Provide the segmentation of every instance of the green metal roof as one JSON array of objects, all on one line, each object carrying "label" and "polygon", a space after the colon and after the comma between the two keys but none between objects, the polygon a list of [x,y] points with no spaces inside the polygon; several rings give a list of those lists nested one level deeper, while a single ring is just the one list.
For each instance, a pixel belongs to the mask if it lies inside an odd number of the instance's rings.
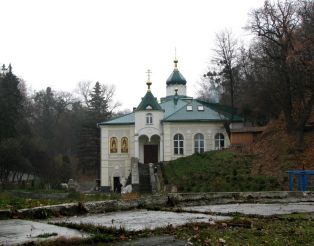
[{"label": "green metal roof", "polygon": [[141,102],[137,108],[136,110],[138,111],[141,110],[148,110],[146,109],[153,110],[162,110],[162,109],[158,103],[157,100],[150,91],[147,91],[146,95],[143,97]]},{"label": "green metal roof", "polygon": [[186,85],[187,81],[186,80],[183,76],[179,71],[177,68],[175,68],[169,77],[166,82],[167,85],[175,85],[177,84],[182,85]]},{"label": "green metal roof", "polygon": [[177,103],[175,103],[175,99],[173,96],[170,100],[164,101],[164,102],[160,104],[161,108],[163,109],[165,113],[164,114],[164,118],[166,118],[174,113],[186,105],[187,103],[186,101],[182,100],[178,97]]},{"label": "green metal roof", "polygon": [[110,120],[99,123],[98,125],[126,125],[135,124],[135,115],[133,112],[131,113],[111,119]]},{"label": "green metal roof", "polygon": [[[182,122],[197,121],[195,122],[206,121],[222,121],[227,119],[228,118],[223,115],[204,105],[196,100],[193,100],[193,101],[189,103],[185,103],[185,105],[175,112],[167,117],[162,121],[167,122],[178,122],[178,121]],[[203,110],[199,110],[197,106],[202,106]],[[188,110],[187,107],[190,106],[192,110]]]},{"label": "green metal roof", "polygon": [[[180,97],[172,97],[162,103],[158,104],[156,99],[153,96],[151,92],[147,92],[137,110],[145,110],[147,105],[151,105],[153,109],[164,110],[164,117],[163,122],[201,122],[220,121],[231,120],[231,113],[233,110],[233,122],[239,122],[243,120],[240,116],[235,114],[235,110],[228,106],[223,105],[215,103],[210,103],[199,100],[196,100],[188,97],[184,98]],[[122,116],[103,122],[102,122],[97,125],[128,125],[135,124],[135,114],[133,111],[132,113]],[[152,101],[156,102],[157,106],[153,104],[147,104],[144,102],[151,102],[152,98],[155,99]],[[192,111],[187,110],[187,106],[192,106]],[[203,110],[199,110],[198,106],[203,106]]]}]

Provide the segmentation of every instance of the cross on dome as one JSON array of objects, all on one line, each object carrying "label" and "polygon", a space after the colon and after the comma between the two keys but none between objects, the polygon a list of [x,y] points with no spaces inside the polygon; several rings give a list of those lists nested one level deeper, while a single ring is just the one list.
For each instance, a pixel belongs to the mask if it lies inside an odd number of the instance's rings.
[{"label": "cross on dome", "polygon": [[147,78],[147,83],[146,83],[148,87],[148,91],[150,91],[150,87],[152,84],[151,80],[150,79],[150,74],[152,73],[150,69],[148,69],[146,73],[147,73],[148,79]]}]

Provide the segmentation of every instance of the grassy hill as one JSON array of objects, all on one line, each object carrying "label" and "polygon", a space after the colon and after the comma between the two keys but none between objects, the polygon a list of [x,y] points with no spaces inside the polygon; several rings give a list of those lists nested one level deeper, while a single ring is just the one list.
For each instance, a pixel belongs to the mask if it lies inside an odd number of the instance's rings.
[{"label": "grassy hill", "polygon": [[231,191],[251,191],[274,190],[279,190],[283,188],[275,177],[271,177],[252,174],[252,166],[255,157],[253,155],[243,154],[230,150],[224,150],[222,151],[212,151],[201,154],[195,154],[191,156],[172,161],[165,165],[163,169],[166,184],[177,186],[179,192],[218,192],[222,191],[226,192]]},{"label": "grassy hill", "polygon": [[[287,170],[298,169],[314,170],[314,128],[309,129],[304,133],[305,143],[305,149],[301,151],[295,148],[295,138],[291,135],[287,134],[284,129],[284,121],[281,119],[269,123],[262,135],[258,138],[256,142],[241,149],[228,150],[207,152],[202,154],[195,154],[191,156],[175,160],[170,162],[163,168],[165,180],[169,185],[177,185],[178,191],[185,192],[238,191],[288,190],[288,183]],[[307,181],[312,191],[314,188],[314,176]],[[296,179],[294,187],[296,190]]]}]

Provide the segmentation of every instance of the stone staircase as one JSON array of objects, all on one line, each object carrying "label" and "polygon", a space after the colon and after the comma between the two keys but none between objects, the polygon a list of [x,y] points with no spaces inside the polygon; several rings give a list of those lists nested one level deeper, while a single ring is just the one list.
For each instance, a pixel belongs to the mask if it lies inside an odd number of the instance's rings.
[{"label": "stone staircase", "polygon": [[149,165],[147,164],[138,163],[139,177],[139,192],[142,193],[151,193],[152,191],[151,183],[150,180],[150,176]]},{"label": "stone staircase", "polygon": [[126,182],[125,186],[133,184],[132,183],[132,173],[130,173],[126,181]]}]

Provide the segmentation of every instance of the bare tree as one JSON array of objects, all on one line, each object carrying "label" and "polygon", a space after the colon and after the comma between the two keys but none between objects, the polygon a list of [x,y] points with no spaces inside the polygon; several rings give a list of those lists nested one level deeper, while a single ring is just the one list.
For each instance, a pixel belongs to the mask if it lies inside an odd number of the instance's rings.
[{"label": "bare tree", "polygon": [[[310,20],[313,14],[313,1],[307,1],[301,2],[294,0],[279,1],[274,4],[267,0],[264,4],[264,7],[253,11],[250,17],[250,21],[248,28],[257,35],[259,44],[262,49],[269,64],[267,68],[272,75],[273,82],[277,88],[272,94],[276,99],[276,103],[279,104],[281,109],[284,114],[286,122],[286,128],[288,132],[295,132],[297,135],[297,143],[298,147],[303,148],[303,133],[305,124],[309,116],[309,112],[311,112],[314,100],[313,77],[313,70],[309,70],[303,66],[300,59],[296,59],[297,55],[296,51],[300,48],[300,43],[306,42],[312,45],[306,46],[310,48],[308,55],[304,56],[310,63],[313,62],[313,36],[301,41],[299,34],[306,26],[305,20]],[[308,17],[304,19],[301,14],[302,7],[308,9]],[[307,30],[313,33],[313,22],[309,21],[311,27]],[[303,45],[301,53],[305,54]],[[311,7],[304,7],[310,5]]]},{"label": "bare tree", "polygon": [[[199,89],[197,92],[198,99],[209,102],[214,102],[212,103],[218,102],[221,94],[222,93],[220,85],[213,80],[218,79],[213,76],[210,76],[204,75],[199,82]],[[207,70],[211,70],[213,69],[209,69]]]},{"label": "bare tree", "polygon": [[[113,100],[115,92],[115,86],[113,85],[100,84],[101,93],[100,96],[104,98],[104,99],[108,104],[108,109],[110,113],[111,113],[119,107],[121,106],[121,103]],[[80,81],[78,84],[76,91],[80,98],[82,98],[85,106],[89,108],[90,107],[91,93],[93,88],[92,83],[91,81]]]},{"label": "bare tree", "polygon": [[79,96],[82,97],[83,101],[85,105],[85,106],[89,107],[89,97],[91,92],[92,86],[92,82],[90,81],[80,81],[77,86],[77,87],[76,91]]},{"label": "bare tree", "polygon": [[[239,47],[237,39],[235,38],[230,30],[226,30],[216,34],[216,47],[214,50],[215,55],[212,61],[215,68],[211,71],[209,71],[203,76],[209,80],[203,82],[202,88],[209,90],[216,90],[220,96],[220,101],[224,102],[223,98],[230,104],[231,108],[230,115],[230,119],[224,123],[225,129],[230,137],[230,123],[233,121],[234,115],[235,102],[234,101],[237,83],[238,81],[237,77],[238,75],[238,53]],[[205,82],[209,82],[208,84]]]},{"label": "bare tree", "polygon": [[220,81],[226,93],[230,94],[230,104],[233,109],[234,107],[234,99],[236,83],[237,83],[236,79],[236,75],[237,63],[238,63],[237,58],[239,48],[237,38],[236,40],[230,30],[226,30],[217,34],[216,35],[216,44],[217,48],[214,50],[216,55],[213,60],[217,65],[220,69],[219,74],[221,77]]},{"label": "bare tree", "polygon": [[121,106],[121,103],[117,101],[113,101],[113,99],[115,92],[115,86],[113,85],[109,85],[101,84],[102,94],[105,99],[108,103],[110,113],[112,114],[112,112],[116,109]]}]

